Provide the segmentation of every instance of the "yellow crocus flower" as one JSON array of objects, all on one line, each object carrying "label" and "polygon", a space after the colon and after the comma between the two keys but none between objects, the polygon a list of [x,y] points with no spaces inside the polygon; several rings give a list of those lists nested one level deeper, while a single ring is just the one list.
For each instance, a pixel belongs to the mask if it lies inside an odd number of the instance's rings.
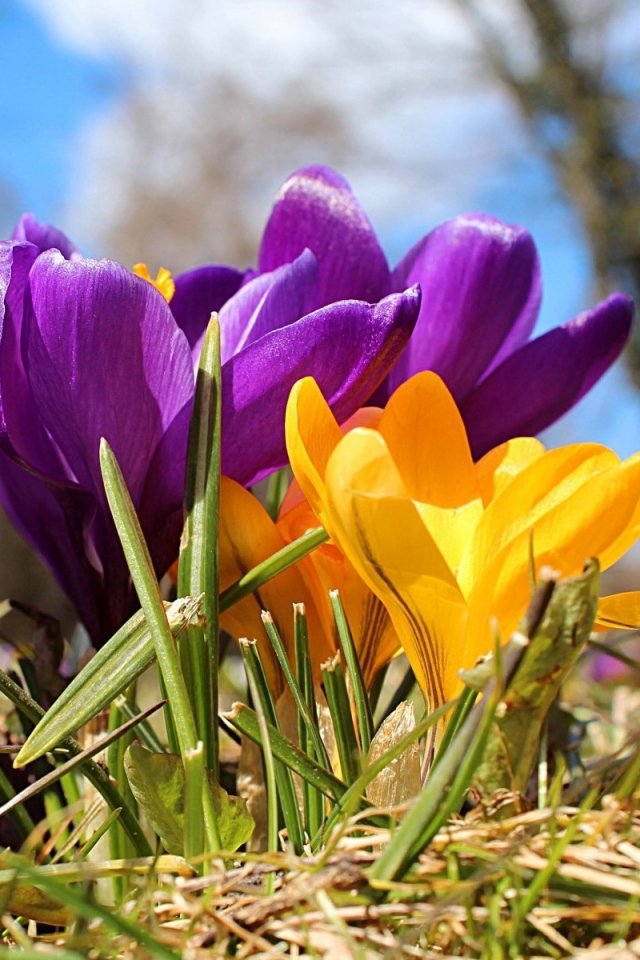
[{"label": "yellow crocus flower", "polygon": [[[222,614],[221,625],[233,635],[257,640],[271,688],[277,695],[282,690],[282,679],[275,655],[266,637],[260,611],[266,610],[271,613],[289,654],[293,660],[293,603],[303,603],[307,616],[311,658],[314,673],[319,680],[321,664],[335,654],[337,649],[336,631],[328,590],[339,589],[367,684],[371,684],[378,670],[394,656],[400,645],[385,608],[372,591],[365,585],[343,553],[331,543],[321,546]],[[249,570],[318,524],[316,517],[295,485],[287,493],[276,524],[253,494],[231,479],[223,476],[221,486],[219,549],[220,588],[224,590]]]},{"label": "yellow crocus flower", "polygon": [[[492,648],[492,623],[505,640],[516,628],[530,598],[530,562],[532,550],[536,571],[548,565],[565,577],[581,572],[586,557],[597,556],[603,569],[612,565],[640,537],[640,454],[622,462],[611,450],[596,444],[576,444],[549,451],[534,438],[516,438],[492,450],[474,465],[461,414],[444,384],[436,374],[425,371],[404,383],[368,427],[357,427],[344,435],[312,378],[299,381],[291,392],[286,419],[287,448],[295,477],[318,518],[368,586],[384,604],[431,708],[453,697],[459,688],[458,670],[472,665]],[[601,599],[597,623],[603,628],[640,625],[640,592]]]}]

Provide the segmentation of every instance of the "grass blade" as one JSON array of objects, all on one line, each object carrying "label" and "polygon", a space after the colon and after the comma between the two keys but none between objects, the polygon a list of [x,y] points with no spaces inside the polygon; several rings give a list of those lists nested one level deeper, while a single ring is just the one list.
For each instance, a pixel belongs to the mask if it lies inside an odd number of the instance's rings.
[{"label": "grass blade", "polygon": [[[155,659],[154,646],[142,611],[138,611],[96,654],[63,692],[47,712],[45,721],[38,724],[27,739],[16,759],[17,767],[32,762],[56,746],[99,713],[122,693]],[[173,635],[177,636],[191,623],[198,623],[202,615],[202,598],[184,598],[166,605],[166,613]]]},{"label": "grass blade", "polygon": [[327,541],[329,537],[324,528],[319,527],[309,531],[252,569],[235,583],[230,586],[219,596],[220,612],[228,609],[245,597],[252,593],[269,580]]},{"label": "grass blade", "polygon": [[362,753],[367,755],[374,733],[374,727],[371,706],[360,664],[355,648],[343,605],[338,591],[334,590],[329,593],[340,642],[352,688]]},{"label": "grass blade", "polygon": [[337,655],[322,665],[322,677],[333,725],[343,778],[347,785],[351,785],[359,776],[361,772],[361,762],[359,746],[354,725],[344,671],[340,658],[340,654]]},{"label": "grass blade", "polygon": [[[312,742],[316,758],[328,771],[332,768],[323,742],[318,729],[316,717],[315,721],[304,698],[301,687],[293,671],[282,640],[270,613],[263,611],[262,618],[266,632],[271,642],[295,702],[298,712],[309,739]],[[294,617],[297,621],[294,627],[299,624],[300,611],[294,610]],[[300,736],[301,748],[305,752],[302,743],[302,736]],[[303,606],[300,604],[295,604],[293,608]],[[299,736],[302,732],[299,728]]]},{"label": "grass blade", "polygon": [[128,721],[117,729],[112,731],[86,749],[81,751],[73,756],[68,760],[31,784],[0,807],[0,816],[7,814],[19,805],[46,789],[59,780],[66,774],[102,751],[118,739],[124,736],[142,720],[150,715],[163,706],[165,702],[161,702],[149,708],[137,717]]},{"label": "grass blade", "polygon": [[185,497],[185,525],[180,554],[178,589],[179,596],[204,596],[204,627],[190,627],[180,645],[180,656],[192,679],[189,689],[193,697],[197,733],[204,745],[206,767],[212,771],[217,780],[219,773],[219,741],[217,724],[219,643],[218,616],[218,528],[220,493],[220,335],[217,315],[213,314],[206,333],[198,370],[194,406],[189,435]]},{"label": "grass blade", "polygon": [[[92,760],[84,760],[81,765],[81,772],[101,795],[112,811],[122,807],[121,822],[123,827],[132,841],[139,856],[150,856],[152,851],[134,812],[126,803],[106,771],[98,764]],[[36,725],[44,715],[44,710],[24,692],[4,671],[0,670],[0,689],[24,716]],[[81,746],[72,737],[65,737],[58,745],[74,757],[82,752]]]},{"label": "grass blade", "polygon": [[[263,724],[261,718],[274,729],[281,733],[275,706],[260,657],[256,642],[244,639],[239,642],[248,677],[251,681],[251,691],[263,738],[268,728]],[[279,800],[288,834],[296,855],[301,855],[304,844],[304,836],[298,803],[291,771],[288,766],[277,760],[274,765],[274,770],[276,785],[276,808]],[[262,739],[261,746],[265,752],[266,741]],[[265,753],[265,768],[268,759]]]},{"label": "grass blade", "polygon": [[[296,602],[293,606],[294,628],[294,648],[297,682],[302,698],[311,721],[310,729],[314,729],[314,735],[309,734],[302,715],[298,713],[298,730],[300,749],[330,772],[332,767],[320,735],[313,672],[310,656],[307,619],[304,604]],[[303,800],[307,832],[310,837],[315,836],[321,828],[325,818],[326,801],[322,793],[310,784],[307,780],[303,780]],[[319,743],[314,747],[316,733]]]},{"label": "grass blade", "polygon": [[[268,733],[274,757],[282,762],[330,799],[336,801],[343,795],[347,788],[343,782],[312,760],[294,745],[272,725],[268,725]],[[229,712],[222,714],[225,720],[255,743],[261,745],[261,734],[256,713],[244,704],[236,703]]]},{"label": "grass blade", "polygon": [[[169,624],[150,556],[138,519],[117,461],[107,442],[103,437],[100,447],[100,460],[106,494],[138,597],[152,636],[158,662],[169,700],[169,709],[174,721],[182,756],[197,747],[198,740],[194,717],[184,677],[181,671],[175,641]],[[212,798],[206,781],[204,781],[203,808],[208,843],[212,849],[219,849],[219,838]]]}]

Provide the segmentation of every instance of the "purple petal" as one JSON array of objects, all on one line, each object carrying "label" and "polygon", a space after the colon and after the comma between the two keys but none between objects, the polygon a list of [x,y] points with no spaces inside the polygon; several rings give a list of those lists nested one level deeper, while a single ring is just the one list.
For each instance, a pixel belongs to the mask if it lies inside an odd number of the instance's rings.
[{"label": "purple petal", "polygon": [[389,292],[389,272],[386,259],[370,222],[360,207],[347,182],[330,168],[317,165],[304,168],[293,174],[282,187],[277,197],[263,236],[259,259],[259,272],[268,272],[294,260],[306,249],[311,250],[318,260],[320,272],[317,308],[339,300],[357,299],[372,303],[378,301]]},{"label": "purple petal", "polygon": [[38,255],[37,247],[29,243],[1,242],[0,247],[0,284],[2,323],[2,335],[0,341],[0,431],[2,447],[9,453],[25,460],[34,469],[64,481],[66,477],[65,471],[51,442],[41,424],[40,417],[27,380],[22,357],[22,332],[25,295],[30,271]]},{"label": "purple petal", "polygon": [[262,274],[242,288],[225,306],[220,312],[221,340],[221,357],[223,364],[232,356],[267,333],[290,324],[312,312],[317,301],[318,277],[318,266],[315,256],[306,249],[296,260],[267,274]]},{"label": "purple petal", "polygon": [[187,442],[192,410],[192,403],[190,398],[163,434],[149,465],[138,512],[140,521],[158,577],[163,575],[178,555],[180,535],[184,524],[183,502],[184,492]]},{"label": "purple petal", "polygon": [[571,321],[530,342],[512,354],[469,395],[460,408],[466,424],[473,454],[476,459],[495,446],[513,437],[535,435],[559,418],[581,399],[619,355],[628,338],[633,316],[633,301],[625,295],[614,294],[591,310],[583,313]]},{"label": "purple petal", "polygon": [[186,338],[178,328],[165,300],[153,286],[114,262],[87,260],[66,261],[56,252],[41,254],[32,269],[25,313],[27,373],[42,422],[61,451],[76,481],[102,501],[104,496],[99,464],[99,442],[103,435],[113,447],[135,505],[139,503],[148,465],[165,430],[193,395],[193,376],[191,356]]},{"label": "purple petal", "polygon": [[505,356],[527,340],[536,320],[541,294],[540,268],[533,240],[527,231],[484,214],[467,214],[446,222],[424,238],[406,255],[393,273],[393,289],[405,289],[409,284],[420,283],[423,295],[421,313],[409,346],[390,375],[390,392],[416,372],[432,369],[442,377],[459,403],[497,359]]},{"label": "purple petal", "polygon": [[246,275],[232,267],[213,265],[200,267],[175,277],[175,292],[170,305],[178,326],[183,330],[192,349],[202,338],[208,325],[211,313],[220,311],[222,307],[239,289]]},{"label": "purple petal", "polygon": [[50,249],[58,249],[65,259],[76,259],[82,256],[75,246],[64,233],[52,225],[39,222],[32,213],[24,213],[14,228],[11,238],[13,240],[30,242],[36,246],[40,253]]},{"label": "purple petal", "polygon": [[340,302],[317,311],[297,322],[267,334],[228,361],[222,369],[222,472],[245,485],[249,485],[287,463],[283,416],[290,391],[296,380],[309,375],[315,378],[338,420],[342,422],[364,403],[381,380],[406,343],[414,326],[420,306],[420,290],[416,286],[402,294],[392,295],[373,305],[355,301]]},{"label": "purple petal", "polygon": [[98,646],[108,638],[114,627],[109,618],[101,574],[87,559],[85,549],[85,536],[86,524],[95,510],[95,499],[85,491],[57,490],[18,465],[0,450],[0,500],[10,520],[21,535],[35,550],[52,572],[60,586],[73,603],[94,644]]}]

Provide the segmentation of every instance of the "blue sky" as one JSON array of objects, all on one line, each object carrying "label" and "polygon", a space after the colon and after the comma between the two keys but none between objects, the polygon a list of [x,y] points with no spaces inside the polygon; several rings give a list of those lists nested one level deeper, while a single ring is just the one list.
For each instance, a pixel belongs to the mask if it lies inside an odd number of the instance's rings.
[{"label": "blue sky", "polygon": [[[80,171],[81,157],[80,147],[87,124],[116,101],[126,88],[127,70],[125,60],[98,48],[83,53],[82,47],[55,39],[34,9],[17,0],[0,0],[0,48],[2,52],[4,95],[0,101],[0,227],[6,232],[22,210],[32,210],[38,218],[64,226],[63,213]],[[533,204],[531,199],[544,193],[547,177],[549,197],[553,195],[549,176],[534,158],[511,166],[507,163],[490,179],[479,177],[472,205],[512,221],[525,223],[534,234],[542,260],[545,293],[539,329],[548,329],[588,306],[589,260],[571,211],[556,200],[547,205]],[[593,439],[610,444],[624,457],[640,446],[640,403],[620,370],[610,373],[574,413],[551,434],[553,442]],[[426,228],[434,213],[425,209],[424,216],[411,210],[411,219],[401,217],[384,238],[391,260],[395,260]],[[282,170],[283,180],[290,170]]]},{"label": "blue sky", "polygon": [[56,220],[74,175],[75,148],[85,122],[96,111],[102,109],[117,96],[122,84],[122,73],[116,64],[105,59],[89,58],[60,47],[47,32],[38,16],[19,2],[7,0],[0,3],[0,38],[2,53],[3,95],[0,99],[0,177],[3,207],[0,218],[5,229],[18,211],[31,210],[42,220]]}]

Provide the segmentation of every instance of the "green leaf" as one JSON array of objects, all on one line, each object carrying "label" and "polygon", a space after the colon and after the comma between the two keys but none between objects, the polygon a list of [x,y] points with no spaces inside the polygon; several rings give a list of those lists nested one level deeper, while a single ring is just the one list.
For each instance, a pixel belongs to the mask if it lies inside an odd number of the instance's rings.
[{"label": "green leaf", "polygon": [[185,496],[185,525],[181,541],[178,584],[178,596],[204,595],[205,627],[190,628],[179,649],[180,658],[193,703],[198,737],[203,741],[205,766],[218,775],[218,672],[219,668],[218,627],[218,527],[220,488],[221,375],[220,364],[220,333],[217,314],[213,313],[206,333],[198,369],[194,406],[189,435]]},{"label": "green leaf", "polygon": [[[153,753],[139,744],[131,744],[125,755],[125,767],[133,794],[168,852],[179,856],[183,855],[184,837],[185,774],[182,759],[177,755]],[[243,799],[229,796],[217,782],[211,773],[207,771],[220,837],[221,849],[232,852],[248,840],[254,830],[254,822]]]},{"label": "green leaf", "polygon": [[546,598],[542,596],[550,583],[542,582],[535,593],[547,602],[540,607],[540,616],[531,623],[531,609],[521,631],[529,640],[518,667],[505,692],[501,709],[489,738],[482,761],[473,779],[474,785],[484,797],[501,788],[524,794],[537,762],[542,729],[549,710],[562,685],[588,640],[597,609],[599,582],[599,566],[596,560],[589,560],[582,575],[550,585]]},{"label": "green leaf", "polygon": [[[15,766],[22,766],[35,760],[59,744],[108,705],[155,660],[155,651],[142,611],[138,611],[95,655],[55,702],[27,739],[15,761]],[[166,614],[174,636],[178,636],[188,625],[200,623],[202,615],[202,598],[182,598],[167,606]]]},{"label": "green leaf", "polygon": [[25,886],[18,887],[11,892],[5,909],[7,913],[26,918],[30,920],[55,926],[67,926],[73,921],[73,911],[61,901],[34,886]]}]

